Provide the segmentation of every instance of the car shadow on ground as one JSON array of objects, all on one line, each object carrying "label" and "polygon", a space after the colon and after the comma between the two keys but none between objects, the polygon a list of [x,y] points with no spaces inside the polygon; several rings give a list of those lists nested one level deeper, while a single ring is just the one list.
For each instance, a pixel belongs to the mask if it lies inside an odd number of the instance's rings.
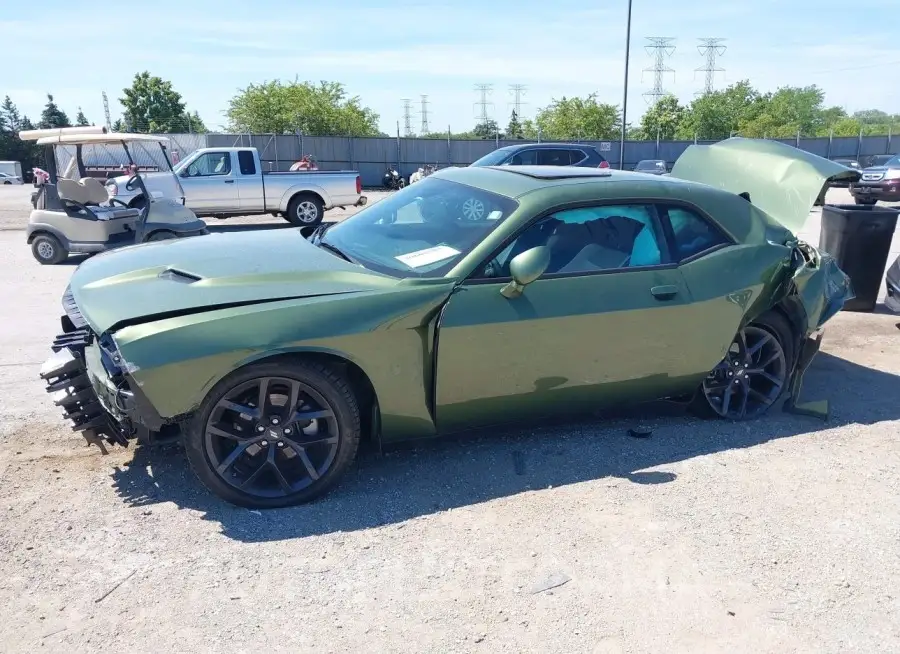
[{"label": "car shadow on ground", "polygon": [[[167,502],[203,512],[205,518],[219,523],[225,536],[247,542],[281,540],[382,526],[446,510],[512,496],[523,492],[612,477],[637,484],[678,483],[674,472],[658,468],[703,455],[737,449],[750,448],[773,440],[809,435],[847,423],[871,424],[900,418],[900,402],[896,400],[899,376],[858,365],[826,353],[819,353],[806,377],[801,400],[829,399],[832,413],[829,421],[788,414],[773,408],[767,416],[753,422],[737,423],[689,418],[663,405],[645,407],[605,419],[488,432],[391,451],[381,456],[369,448],[332,492],[317,502],[287,509],[255,512],[231,506],[205,490],[191,473],[179,446],[137,448],[132,464],[113,473],[115,489],[130,506],[141,506]],[[653,429],[650,438],[633,438],[627,431],[639,422]]]},{"label": "car shadow on ground", "polygon": [[243,224],[217,224],[211,221],[207,221],[207,227],[210,233],[231,233],[280,229],[296,228],[297,227],[284,221],[280,222]]}]

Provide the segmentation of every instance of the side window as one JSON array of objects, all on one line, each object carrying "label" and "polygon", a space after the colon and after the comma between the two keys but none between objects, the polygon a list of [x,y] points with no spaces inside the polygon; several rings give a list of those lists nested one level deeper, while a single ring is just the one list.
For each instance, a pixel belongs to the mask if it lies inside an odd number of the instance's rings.
[{"label": "side window", "polygon": [[543,149],[541,150],[537,150],[537,162],[539,165],[566,166],[570,165],[570,154],[568,150],[558,149]]},{"label": "side window", "polygon": [[713,225],[709,221],[690,210],[680,207],[664,207],[663,212],[663,219],[668,221],[671,227],[674,241],[675,251],[678,261],[683,260],[715,247],[729,243],[728,239]]},{"label": "side window", "polygon": [[583,151],[578,149],[570,150],[570,165],[577,165],[584,161],[584,160],[588,158],[587,154]]},{"label": "side window", "polygon": [[551,252],[551,261],[545,274],[588,273],[609,270],[658,265],[666,262],[659,244],[663,241],[659,236],[653,218],[653,209],[648,205],[610,205],[564,210],[548,216],[528,228],[487,265],[477,278],[501,278],[510,276],[509,263],[516,255],[538,246],[548,246]]},{"label": "side window", "polygon": [[513,155],[507,163],[507,165],[535,165],[538,163],[537,156],[538,151],[533,149],[527,149],[529,150],[524,150]]},{"label": "side window", "polygon": [[187,171],[188,176],[217,176],[230,174],[231,170],[230,152],[209,152],[200,156],[188,166]]},{"label": "side window", "polygon": [[238,152],[238,161],[241,175],[256,175],[256,168],[253,153],[249,151],[243,150]]}]

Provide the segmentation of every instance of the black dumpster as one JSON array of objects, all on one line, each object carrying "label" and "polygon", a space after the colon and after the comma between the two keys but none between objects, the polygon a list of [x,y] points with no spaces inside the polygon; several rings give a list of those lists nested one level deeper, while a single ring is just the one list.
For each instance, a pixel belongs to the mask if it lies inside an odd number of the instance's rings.
[{"label": "black dumpster", "polygon": [[844,309],[850,311],[874,311],[880,291],[890,248],[900,209],[873,205],[825,205],[822,210],[819,248],[833,256],[841,269],[850,277],[855,297],[844,305]]}]

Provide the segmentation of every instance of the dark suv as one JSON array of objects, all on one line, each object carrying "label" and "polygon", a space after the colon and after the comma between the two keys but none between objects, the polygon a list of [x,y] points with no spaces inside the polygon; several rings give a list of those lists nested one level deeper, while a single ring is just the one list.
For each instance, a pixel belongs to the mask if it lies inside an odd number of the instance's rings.
[{"label": "dark suv", "polygon": [[895,155],[881,165],[869,167],[862,170],[860,180],[850,184],[849,190],[857,204],[869,205],[874,204],[878,201],[896,202],[900,201],[900,155]]},{"label": "dark suv", "polygon": [[497,149],[475,161],[470,165],[475,167],[510,165],[536,165],[571,166],[601,168],[609,168],[609,162],[591,145],[563,143],[537,143],[507,146]]}]

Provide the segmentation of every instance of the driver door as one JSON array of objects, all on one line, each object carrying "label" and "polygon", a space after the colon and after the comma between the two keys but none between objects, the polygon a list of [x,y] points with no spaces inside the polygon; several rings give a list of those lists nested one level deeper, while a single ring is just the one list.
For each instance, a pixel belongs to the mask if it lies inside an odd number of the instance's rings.
[{"label": "driver door", "polygon": [[204,152],[186,167],[180,180],[186,196],[186,205],[194,211],[227,213],[236,211],[240,206],[239,191],[231,162],[231,153],[227,151]]},{"label": "driver door", "polygon": [[[479,274],[462,284],[446,305],[439,320],[435,401],[438,430],[443,433],[496,424],[587,411],[628,400],[647,400],[695,387],[696,377],[684,374],[678,340],[695,329],[690,316],[691,295],[676,265],[670,263],[655,210],[650,204],[591,207],[560,211],[526,229]],[[541,278],[526,287],[521,296],[509,300],[499,292],[509,282],[508,263],[512,256],[542,243],[551,248],[551,265]],[[576,226],[562,237],[559,226]]]}]

